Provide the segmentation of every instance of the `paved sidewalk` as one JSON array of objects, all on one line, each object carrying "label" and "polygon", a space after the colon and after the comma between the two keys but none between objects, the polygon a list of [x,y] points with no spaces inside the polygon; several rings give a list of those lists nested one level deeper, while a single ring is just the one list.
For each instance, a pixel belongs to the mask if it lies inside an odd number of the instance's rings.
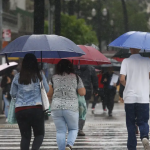
[{"label": "paved sidewalk", "polygon": [[[113,113],[113,117],[108,117],[108,114],[103,112],[102,108],[101,103],[96,106],[95,114],[94,116],[91,112],[90,106],[89,108],[86,123],[84,129],[86,136],[82,137],[78,137],[74,145],[73,150],[126,150],[127,136],[127,132],[125,123],[125,119],[124,104],[115,103],[115,105]],[[13,125],[6,124],[5,121],[4,117],[0,116],[0,150],[20,150],[19,144],[21,139],[19,130],[17,124]],[[58,150],[56,140],[56,131],[55,126],[51,118],[48,121],[46,121],[45,130],[45,137],[42,145],[40,149],[41,150]],[[137,135],[137,142],[138,140],[137,150],[143,150],[143,148],[139,135]],[[33,142],[33,138],[32,136],[32,140]]]},{"label": "paved sidewalk", "polygon": [[[120,103],[115,103],[113,113],[113,117],[109,117],[108,114],[108,112],[103,112],[102,107],[102,103],[98,103],[96,106],[95,110],[95,114],[93,115],[91,112],[91,104],[89,104],[88,112],[87,117],[87,118],[86,122],[89,123],[101,123],[99,124],[113,123],[117,124],[117,123],[121,124],[119,123],[123,124],[122,123],[124,124],[125,123],[125,119],[124,104]],[[0,124],[9,124],[7,123],[6,122],[5,115],[0,115]],[[51,117],[50,116],[48,121],[46,121],[46,124],[52,123],[53,122]]]}]

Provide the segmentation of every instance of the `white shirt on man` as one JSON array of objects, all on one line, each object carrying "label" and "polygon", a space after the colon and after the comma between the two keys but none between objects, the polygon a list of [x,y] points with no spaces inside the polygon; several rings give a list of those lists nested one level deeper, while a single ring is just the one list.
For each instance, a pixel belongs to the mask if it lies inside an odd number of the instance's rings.
[{"label": "white shirt on man", "polygon": [[150,59],[148,58],[143,57],[139,54],[133,54],[128,58],[123,60],[121,67],[120,74],[127,76],[126,85],[123,94],[124,103],[149,103],[149,81],[150,63]]}]

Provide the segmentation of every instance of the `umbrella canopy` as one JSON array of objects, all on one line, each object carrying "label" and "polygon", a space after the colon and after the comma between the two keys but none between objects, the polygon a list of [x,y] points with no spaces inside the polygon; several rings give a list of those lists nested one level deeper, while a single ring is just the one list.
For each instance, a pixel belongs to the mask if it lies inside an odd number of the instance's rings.
[{"label": "umbrella canopy", "polygon": [[125,48],[129,49],[130,48],[134,48],[141,49],[145,51],[148,50],[146,51],[150,51],[150,33],[146,32],[135,31],[131,31],[126,33],[125,33],[119,37],[109,44],[109,47]]},{"label": "umbrella canopy", "polygon": [[[80,57],[74,57],[68,58],[69,60],[73,62],[74,65],[79,65],[77,64],[84,65],[94,65],[109,64],[111,63],[109,59],[107,58],[101,53],[96,49],[95,48],[90,46],[78,45],[78,47],[80,47],[85,53],[86,54]],[[53,64],[57,64],[60,60],[61,59],[43,59],[42,62],[50,63]],[[37,60],[40,62],[40,59]]]},{"label": "umbrella canopy", "polygon": [[[131,53],[129,49],[122,49],[118,51],[112,58],[120,62],[122,62],[124,58],[126,58],[130,57]],[[150,57],[150,52],[143,52],[143,50],[141,50],[139,54],[144,57]]]},{"label": "umbrella canopy", "polygon": [[15,69],[18,65],[18,63],[14,62],[10,62],[8,66],[7,63],[0,65],[0,76],[4,75],[5,74],[7,70],[11,70]]},{"label": "umbrella canopy", "polygon": [[120,68],[121,67],[121,63],[113,59],[109,59],[111,63],[112,64],[104,64],[100,66],[102,67],[106,67],[107,68],[112,67],[116,67]]},{"label": "umbrella canopy", "polygon": [[27,53],[33,53],[38,58],[57,58],[74,57],[78,57],[85,54],[75,43],[68,39],[64,37],[56,35],[25,35],[16,39],[6,46],[0,53],[1,55],[6,54],[7,54],[8,57],[25,57],[23,56]]}]

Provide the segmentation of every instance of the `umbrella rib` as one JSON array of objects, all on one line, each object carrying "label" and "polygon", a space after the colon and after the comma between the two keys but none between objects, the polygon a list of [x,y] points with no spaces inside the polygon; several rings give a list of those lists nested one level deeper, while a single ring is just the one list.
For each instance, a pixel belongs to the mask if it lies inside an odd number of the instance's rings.
[{"label": "umbrella rib", "polygon": [[[145,40],[142,42],[145,43],[146,39],[146,37],[148,33],[146,31]],[[145,53],[145,48],[144,51]],[[143,45],[145,45],[144,43]],[[142,49],[143,49],[143,48],[142,47]]]},{"label": "umbrella rib", "polygon": [[[24,49],[23,48],[26,44],[29,39],[29,37],[32,35],[23,35],[28,37],[26,41],[22,47],[22,50]],[[20,51],[22,52],[24,51],[22,51]]]}]

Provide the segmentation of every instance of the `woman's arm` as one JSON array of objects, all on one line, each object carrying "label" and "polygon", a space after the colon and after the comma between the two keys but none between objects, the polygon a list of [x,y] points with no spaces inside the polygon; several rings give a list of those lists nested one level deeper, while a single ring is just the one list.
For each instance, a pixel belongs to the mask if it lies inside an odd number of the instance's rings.
[{"label": "woman's arm", "polygon": [[84,87],[79,89],[78,90],[78,94],[81,96],[85,96],[86,95],[86,91]]},{"label": "woman's arm", "polygon": [[85,96],[86,94],[86,89],[84,87],[82,80],[78,75],[77,78],[77,91],[80,96]]},{"label": "woman's arm", "polygon": [[51,100],[53,95],[53,90],[54,92],[52,85],[49,85],[49,92],[47,94],[48,97],[51,104]]}]

